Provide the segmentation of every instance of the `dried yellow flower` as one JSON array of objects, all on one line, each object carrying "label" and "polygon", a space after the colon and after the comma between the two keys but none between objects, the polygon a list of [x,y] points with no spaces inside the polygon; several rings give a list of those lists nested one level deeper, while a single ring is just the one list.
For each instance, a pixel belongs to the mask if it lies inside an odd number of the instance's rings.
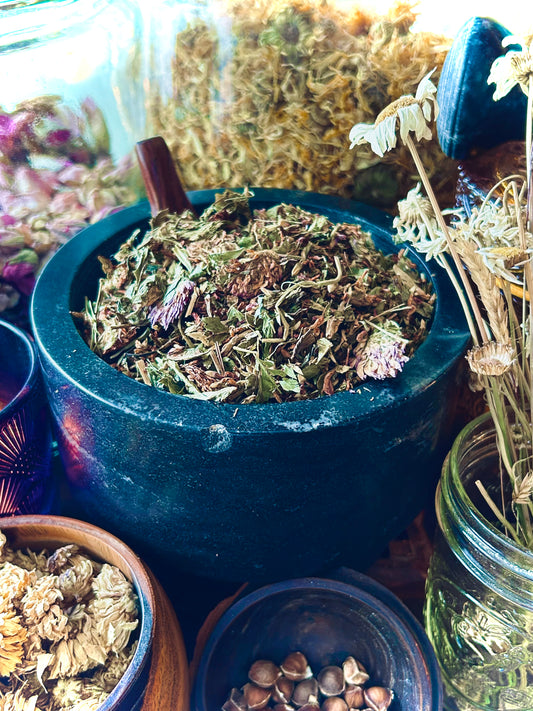
[{"label": "dried yellow flower", "polygon": [[9,678],[0,694],[0,711],[96,711],[119,681],[131,661],[137,642],[130,643],[131,632],[138,626],[137,598],[131,584],[116,567],[91,560],[78,546],[64,546],[51,554],[47,551],[35,552],[10,549],[4,535],[0,531],[0,549],[3,561],[0,565],[0,676]]},{"label": "dried yellow flower", "polygon": [[21,620],[16,614],[14,608],[0,613],[0,676],[9,676],[17,667],[22,661],[24,650],[24,644],[27,634],[25,629],[21,624]]},{"label": "dried yellow flower", "polygon": [[0,711],[41,711],[42,707],[37,705],[38,699],[38,695],[25,696],[22,689],[18,689],[14,692],[9,691],[4,694],[0,694]]},{"label": "dried yellow flower", "polygon": [[494,376],[501,376],[511,368],[515,361],[515,355],[511,345],[491,341],[481,346],[472,348],[467,354],[467,359],[470,367],[473,372],[479,375]]}]

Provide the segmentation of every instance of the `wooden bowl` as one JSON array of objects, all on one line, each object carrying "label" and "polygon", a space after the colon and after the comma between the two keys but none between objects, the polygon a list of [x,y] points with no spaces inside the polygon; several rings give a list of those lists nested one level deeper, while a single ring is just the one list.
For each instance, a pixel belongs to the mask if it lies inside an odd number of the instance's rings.
[{"label": "wooden bowl", "polygon": [[[141,624],[137,648],[128,668],[115,688],[100,707],[98,711],[186,711],[188,707],[188,677],[186,656],[179,626],[164,594],[154,577],[138,556],[119,539],[94,525],[71,518],[48,515],[23,515],[0,518],[0,528],[5,534],[11,547],[20,549],[29,548],[34,550],[53,549],[68,544],[75,544],[81,547],[94,558],[115,565],[132,582],[138,597]],[[160,664],[162,658],[165,666],[155,670],[154,664]],[[166,680],[160,675],[166,670]]]}]

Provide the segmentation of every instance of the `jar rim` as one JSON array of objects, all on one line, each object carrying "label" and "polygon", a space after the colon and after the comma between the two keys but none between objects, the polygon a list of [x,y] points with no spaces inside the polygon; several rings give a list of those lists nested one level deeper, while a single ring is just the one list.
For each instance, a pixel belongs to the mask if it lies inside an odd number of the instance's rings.
[{"label": "jar rim", "polygon": [[[498,528],[479,511],[469,495],[463,483],[459,462],[469,442],[475,442],[477,431],[480,441],[483,431],[488,436],[491,431],[496,432],[490,412],[485,412],[468,423],[457,436],[453,443],[442,469],[442,475],[436,497],[436,509],[441,529],[448,528],[447,533],[467,541],[478,550],[483,549],[483,556],[490,559],[506,568],[512,567],[522,576],[533,582],[533,551],[517,543]],[[447,511],[453,511],[457,521],[452,532],[449,526],[442,521],[444,505]],[[493,444],[496,448],[496,439]]]}]

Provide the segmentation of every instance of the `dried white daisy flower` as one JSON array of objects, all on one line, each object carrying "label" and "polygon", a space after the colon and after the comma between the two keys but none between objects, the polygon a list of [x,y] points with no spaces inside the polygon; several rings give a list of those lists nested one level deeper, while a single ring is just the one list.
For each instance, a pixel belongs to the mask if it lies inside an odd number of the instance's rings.
[{"label": "dried white daisy flower", "polygon": [[479,375],[494,376],[500,376],[507,372],[513,365],[515,361],[515,354],[511,344],[499,343],[491,341],[480,346],[472,348],[466,355],[470,367],[473,372]]},{"label": "dried white daisy flower", "polygon": [[438,107],[436,101],[436,87],[430,78],[435,70],[433,68],[421,81],[414,96],[410,95],[403,95],[383,109],[377,117],[374,124],[359,123],[353,126],[349,135],[351,143],[350,148],[363,143],[369,143],[373,152],[382,157],[385,152],[395,148],[397,141],[397,136],[396,132],[399,125],[401,139],[405,143],[408,133],[414,131],[417,140],[424,139],[430,140],[433,134],[427,123],[438,115]]},{"label": "dried white daisy flower", "polygon": [[[398,214],[393,221],[393,227],[396,231],[394,242],[406,242],[413,245],[417,251],[426,255],[426,260],[437,258],[442,254],[448,251],[448,245],[446,237],[440,228],[430,200],[420,192],[420,182],[414,188],[408,191],[406,198],[398,202]],[[458,210],[448,209],[442,211],[442,214],[452,214],[458,217],[462,214]]]},{"label": "dried white daisy flower", "polygon": [[519,85],[524,93],[528,95],[530,80],[533,76],[533,36],[521,37],[514,35],[509,35],[502,40],[502,46],[517,45],[523,48],[519,51],[510,49],[505,55],[497,58],[493,63],[487,82],[496,84],[493,99],[499,100],[508,94],[515,85]]}]

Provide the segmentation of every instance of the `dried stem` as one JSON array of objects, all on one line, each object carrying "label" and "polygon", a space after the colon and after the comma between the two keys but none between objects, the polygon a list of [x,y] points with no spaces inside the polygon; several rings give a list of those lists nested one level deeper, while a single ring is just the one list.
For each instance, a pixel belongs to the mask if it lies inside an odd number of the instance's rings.
[{"label": "dried stem", "polygon": [[474,293],[471,285],[467,277],[463,266],[450,236],[449,231],[432,188],[430,181],[415,145],[408,133],[405,143],[409,150],[415,163],[416,167],[440,228],[445,236],[449,250],[468,298],[469,305],[472,310],[482,342],[485,343],[490,339],[490,335],[484,322]]}]

